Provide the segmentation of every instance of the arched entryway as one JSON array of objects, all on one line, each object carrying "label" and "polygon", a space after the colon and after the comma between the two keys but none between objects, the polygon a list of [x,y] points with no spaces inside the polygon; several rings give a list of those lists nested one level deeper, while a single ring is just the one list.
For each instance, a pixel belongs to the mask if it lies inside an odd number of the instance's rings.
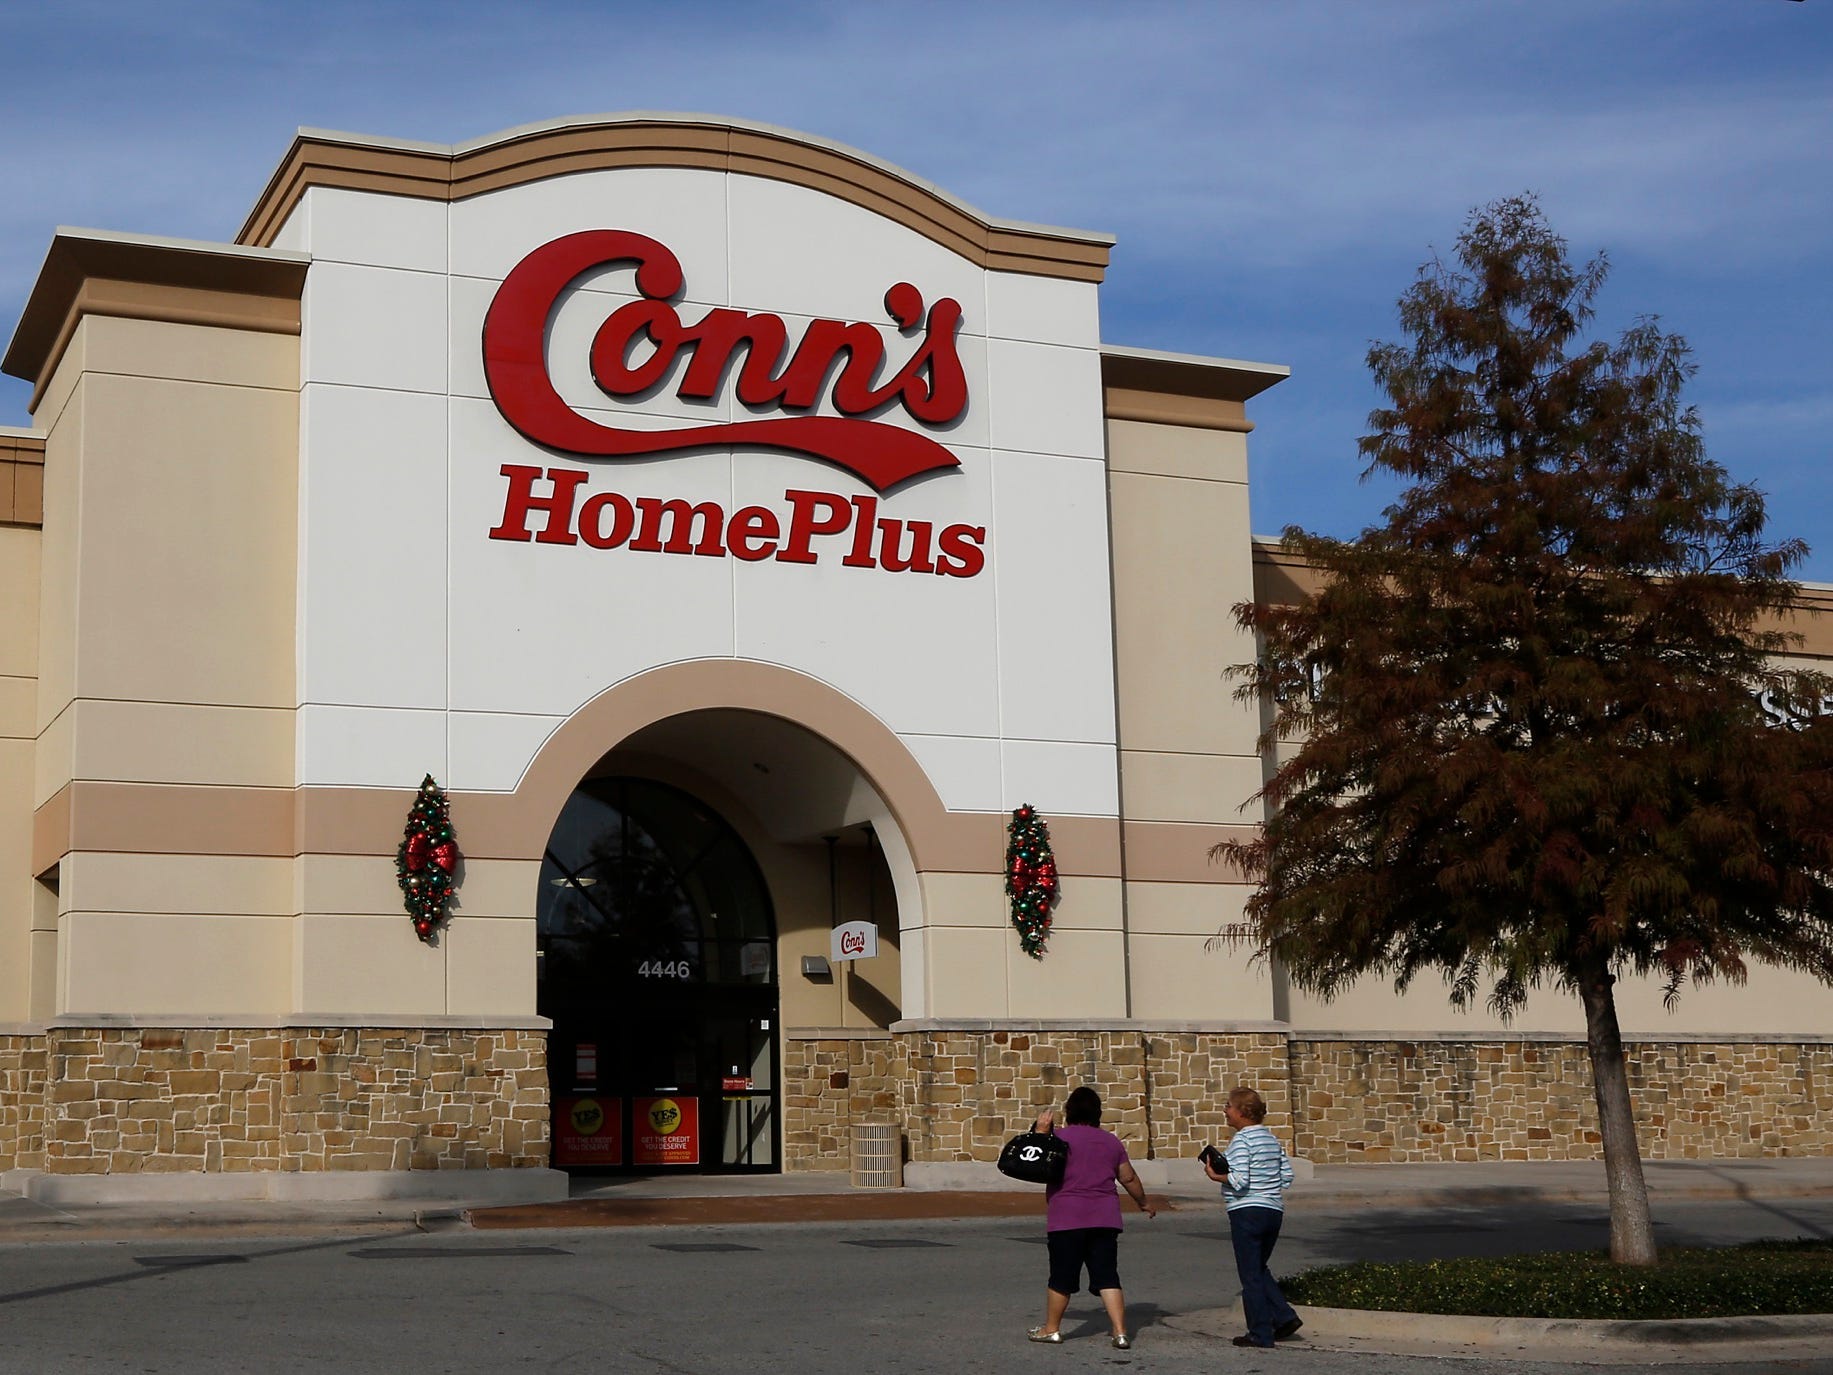
[{"label": "arched entryway", "polygon": [[653,779],[612,774],[582,781],[564,805],[545,849],[538,900],[539,1010],[550,1019],[549,1074],[554,1113],[553,1162],[564,1169],[775,1171],[781,1160],[775,915],[767,885],[752,853],[729,822],[700,797]]},{"label": "arched entryway", "polygon": [[[562,817],[586,798],[616,809],[598,790],[620,778],[664,785],[726,824],[761,873],[774,936],[771,972],[777,996],[766,1043],[724,1052],[717,1086],[693,1094],[702,1119],[701,1165],[638,1166],[630,1141],[639,1099],[681,1099],[654,1091],[686,1078],[653,1073],[640,1092],[612,1092],[611,1069],[628,1070],[628,1056],[614,1062],[605,1030],[586,1035],[594,1001],[560,996],[561,979],[542,973],[536,1007],[553,1023],[548,1056],[555,1166],[579,1170],[582,1158],[626,1162],[617,1168],[792,1170],[844,1168],[847,1124],[888,1092],[876,1068],[854,1077],[851,1062],[877,1064],[894,1023],[925,1016],[930,996],[925,873],[978,874],[999,863],[999,827],[948,812],[908,746],[860,704],[804,674],[749,660],[703,660],[650,670],[604,691],[583,706],[543,744],[504,811],[506,850],[543,864],[529,879],[541,923],[542,967],[548,964],[554,894],[573,886],[545,857]],[[751,1155],[712,1147],[714,1128],[727,1122],[725,1081],[750,1078],[752,1095]],[[877,954],[838,960],[832,928],[860,920],[878,928]],[[654,1006],[657,995],[638,975],[626,978],[626,1006]],[[690,977],[684,1000],[719,996],[729,984],[704,991]],[[768,1133],[756,1127],[766,1100],[775,1118]],[[744,1057],[755,1052],[756,1073],[744,1073]],[[587,1143],[579,1138],[609,1131],[618,1135]]]}]

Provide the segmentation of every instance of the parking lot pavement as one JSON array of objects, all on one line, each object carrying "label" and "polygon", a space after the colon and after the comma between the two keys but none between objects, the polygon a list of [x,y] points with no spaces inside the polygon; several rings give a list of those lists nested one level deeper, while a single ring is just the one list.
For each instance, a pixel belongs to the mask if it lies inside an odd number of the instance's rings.
[{"label": "parking lot pavement", "polygon": [[[679,1175],[575,1180],[571,1199],[557,1203],[494,1207],[459,1198],[437,1202],[415,1199],[307,1203],[47,1204],[16,1194],[0,1194],[0,1243],[55,1238],[122,1237],[207,1229],[273,1235],[309,1234],[328,1230],[481,1229],[773,1223],[1026,1216],[1042,1212],[1042,1190],[1003,1179],[988,1166],[972,1188],[867,1190],[851,1188],[846,1173],[745,1176]],[[1432,1164],[1320,1165],[1287,1198],[1296,1213],[1334,1212],[1349,1208],[1460,1208],[1568,1202],[1605,1204],[1607,1195],[1601,1161]],[[1711,1199],[1779,1202],[1804,1198],[1833,1198],[1833,1157],[1644,1162],[1653,1202]],[[1219,1195],[1192,1161],[1157,1162],[1148,1191],[1168,1212],[1222,1211]]]}]

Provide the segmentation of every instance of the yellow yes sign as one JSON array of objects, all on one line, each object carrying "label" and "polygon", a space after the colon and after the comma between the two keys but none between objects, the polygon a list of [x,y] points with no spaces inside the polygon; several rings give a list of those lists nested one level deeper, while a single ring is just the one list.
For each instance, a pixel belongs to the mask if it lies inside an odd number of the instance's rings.
[{"label": "yellow yes sign", "polygon": [[698,1164],[699,1160],[698,1098],[655,1097],[634,1099],[635,1138],[632,1163],[640,1165]]}]

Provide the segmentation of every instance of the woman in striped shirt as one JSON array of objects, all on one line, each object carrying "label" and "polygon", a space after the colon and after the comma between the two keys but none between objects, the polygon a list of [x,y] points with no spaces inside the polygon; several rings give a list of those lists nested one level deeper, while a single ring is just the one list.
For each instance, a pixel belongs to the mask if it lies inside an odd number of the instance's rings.
[{"label": "woman in striped shirt", "polygon": [[1303,1324],[1283,1295],[1267,1266],[1283,1222],[1283,1192],[1293,1184],[1294,1169],[1275,1135],[1263,1125],[1267,1106],[1256,1090],[1243,1086],[1230,1091],[1224,1115],[1235,1134],[1223,1154],[1207,1153],[1202,1162],[1207,1176],[1220,1184],[1225,1199],[1249,1332],[1233,1338],[1234,1345],[1271,1348],[1277,1340],[1295,1336]]}]

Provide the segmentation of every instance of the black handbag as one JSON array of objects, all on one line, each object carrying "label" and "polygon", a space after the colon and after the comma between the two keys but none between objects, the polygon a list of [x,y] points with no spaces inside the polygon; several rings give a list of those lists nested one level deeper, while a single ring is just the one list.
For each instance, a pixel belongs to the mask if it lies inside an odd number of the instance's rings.
[{"label": "black handbag", "polygon": [[1010,1139],[1003,1147],[997,1162],[997,1169],[1003,1174],[1029,1183],[1054,1184],[1062,1180],[1068,1157],[1068,1144],[1053,1133],[1029,1130]]}]

